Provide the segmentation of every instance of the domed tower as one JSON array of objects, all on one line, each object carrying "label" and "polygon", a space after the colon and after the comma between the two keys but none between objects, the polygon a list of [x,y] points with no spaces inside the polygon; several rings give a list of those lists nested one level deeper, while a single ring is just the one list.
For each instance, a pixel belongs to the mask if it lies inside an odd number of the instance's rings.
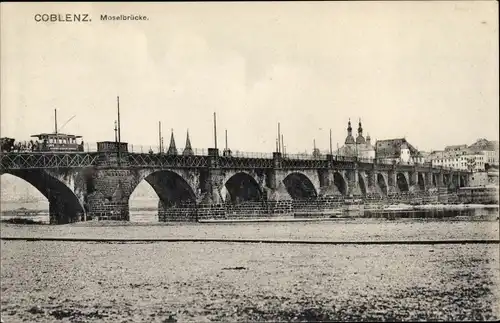
[{"label": "domed tower", "polygon": [[359,144],[365,144],[365,139],[362,134],[363,131],[361,121],[359,118],[358,135],[356,139],[356,143]]},{"label": "domed tower", "polygon": [[352,135],[352,129],[350,120],[350,118],[348,122],[348,126],[347,130],[348,134],[345,140],[345,145],[348,145],[355,144],[355,141],[353,136]]},{"label": "domed tower", "polygon": [[369,134],[367,134],[365,147],[364,156],[365,158],[374,159],[375,159],[376,155],[375,149],[373,145],[372,147],[371,140],[371,138]]}]

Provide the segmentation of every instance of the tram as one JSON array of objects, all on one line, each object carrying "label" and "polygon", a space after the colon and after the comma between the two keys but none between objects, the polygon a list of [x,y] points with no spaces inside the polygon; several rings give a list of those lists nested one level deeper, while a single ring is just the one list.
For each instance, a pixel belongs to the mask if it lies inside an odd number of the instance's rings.
[{"label": "tram", "polygon": [[75,152],[84,152],[84,142],[81,140],[82,136],[59,133],[42,133],[33,135],[30,137],[38,139],[27,141],[17,141],[13,138],[1,138],[1,151],[4,152]]},{"label": "tram", "polygon": [[55,125],[53,133],[43,133],[31,135],[32,138],[37,138],[36,140],[24,141],[17,141],[13,138],[4,137],[0,138],[1,150],[3,152],[75,152],[84,152],[84,145],[83,140],[80,140],[82,136],[61,133],[58,131],[76,116],[71,117],[61,128],[57,128],[57,111],[55,108],[54,113],[54,121]]},{"label": "tram", "polygon": [[84,151],[83,140],[77,140],[82,138],[82,136],[68,134],[56,133],[43,133],[34,135],[30,136],[39,139],[36,141],[42,143],[35,146],[39,149],[35,149],[38,151]]}]

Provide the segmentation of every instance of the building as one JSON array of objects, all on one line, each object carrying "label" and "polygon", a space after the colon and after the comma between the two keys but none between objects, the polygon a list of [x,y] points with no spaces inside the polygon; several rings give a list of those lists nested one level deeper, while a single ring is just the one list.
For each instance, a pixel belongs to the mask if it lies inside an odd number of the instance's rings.
[{"label": "building", "polygon": [[471,177],[470,178],[469,186],[473,187],[488,186],[498,186],[499,184],[499,172],[496,170],[492,170],[488,171],[482,171],[473,173]]},{"label": "building", "polygon": [[350,120],[349,118],[347,130],[347,135],[343,146],[337,150],[337,155],[347,157],[356,157],[364,159],[373,160],[375,159],[375,149],[371,143],[371,139],[368,133],[366,140],[363,135],[363,130],[361,120],[359,120],[358,133],[355,140],[352,134],[352,129]]},{"label": "building", "polygon": [[403,138],[399,138],[395,139],[383,140],[378,140],[375,147],[376,157],[377,162],[384,163],[391,163],[414,164],[423,164],[425,160],[424,156],[413,146]]},{"label": "building", "polygon": [[430,154],[429,159],[433,166],[440,166],[463,170],[480,171],[485,169],[485,155],[481,153],[474,153],[467,149],[463,149],[461,150],[435,151]]},{"label": "building", "polygon": [[464,170],[468,170],[476,172],[483,171],[490,166],[497,167],[499,162],[498,153],[498,141],[489,141],[485,139],[478,139],[476,142],[469,146],[465,145],[454,145],[445,147],[444,151],[435,151],[430,154],[429,158],[431,161],[433,166],[441,166]]},{"label": "building", "polygon": [[467,145],[463,144],[465,145],[456,145],[446,146],[444,150],[446,152],[459,152],[463,151],[467,149]]},{"label": "building", "polygon": [[474,153],[482,153],[485,157],[485,163],[490,165],[499,166],[499,141],[491,141],[481,138],[467,148]]}]

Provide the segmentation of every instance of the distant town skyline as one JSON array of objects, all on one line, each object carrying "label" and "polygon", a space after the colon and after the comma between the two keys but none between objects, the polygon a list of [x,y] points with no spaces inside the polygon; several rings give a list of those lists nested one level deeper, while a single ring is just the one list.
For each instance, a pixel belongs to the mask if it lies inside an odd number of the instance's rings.
[{"label": "distant town skyline", "polygon": [[[224,130],[228,129],[229,147],[234,150],[265,152],[274,151],[278,121],[288,152],[312,152],[314,139],[318,148],[324,151],[329,149],[329,132],[332,128],[333,149],[344,144],[349,117],[356,133],[358,118],[362,121],[365,137],[368,133],[373,140],[405,138],[421,151],[440,150],[449,145],[472,144],[478,139],[498,140],[498,5],[494,2],[333,2],[309,3],[302,2],[236,3],[32,3],[25,5],[2,3],[1,135],[23,140],[36,133],[54,131],[54,109],[57,108],[59,126],[75,116],[61,131],[82,135],[86,143],[114,139],[114,122],[116,118],[116,96],[120,96],[122,140],[135,145],[158,145],[158,120],[163,124],[164,146],[168,148],[170,129],[174,129],[177,148],[183,149],[188,128],[193,148],[213,148],[213,111],[217,112],[218,148],[224,148]],[[38,12],[88,12],[93,20],[89,23],[39,23],[32,18]],[[99,15],[104,14],[144,14],[149,21],[123,22],[99,21]]]}]

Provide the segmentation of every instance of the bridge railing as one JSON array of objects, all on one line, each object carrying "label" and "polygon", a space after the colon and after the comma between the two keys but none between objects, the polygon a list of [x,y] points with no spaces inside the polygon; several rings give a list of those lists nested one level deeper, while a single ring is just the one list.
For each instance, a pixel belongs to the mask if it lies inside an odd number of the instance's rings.
[{"label": "bridge railing", "polygon": [[[129,153],[139,153],[148,154],[151,150],[154,154],[158,154],[160,151],[159,145],[155,145],[131,144],[129,143],[127,148]],[[97,152],[98,150],[97,143],[84,143],[84,152]],[[208,156],[208,149],[202,148],[192,148],[193,154],[199,156]],[[182,155],[184,148],[177,148],[177,154]],[[166,153],[168,151],[168,147],[163,147],[163,153]]]},{"label": "bridge railing", "polygon": [[[253,158],[268,159],[272,159],[273,157],[273,153],[252,152],[247,152],[236,150],[235,151],[231,151],[231,157],[242,158]],[[221,155],[222,157],[222,153],[221,151]]]},{"label": "bridge railing", "polygon": [[294,153],[296,154],[284,153],[286,154],[282,154],[282,158],[300,160],[326,160],[328,156],[320,154],[317,155],[305,153]]},{"label": "bridge railing", "polygon": [[[160,153],[160,149],[159,145],[153,146],[155,145],[142,145],[128,144],[128,152],[130,153],[149,154],[151,150],[152,154],[158,154]],[[193,155],[200,156],[207,156],[208,154],[208,149],[202,148],[192,148]],[[182,155],[184,151],[184,148],[176,148],[177,152],[178,155]],[[161,152],[162,154],[166,154],[168,151],[169,147],[161,147],[163,148]]]}]

